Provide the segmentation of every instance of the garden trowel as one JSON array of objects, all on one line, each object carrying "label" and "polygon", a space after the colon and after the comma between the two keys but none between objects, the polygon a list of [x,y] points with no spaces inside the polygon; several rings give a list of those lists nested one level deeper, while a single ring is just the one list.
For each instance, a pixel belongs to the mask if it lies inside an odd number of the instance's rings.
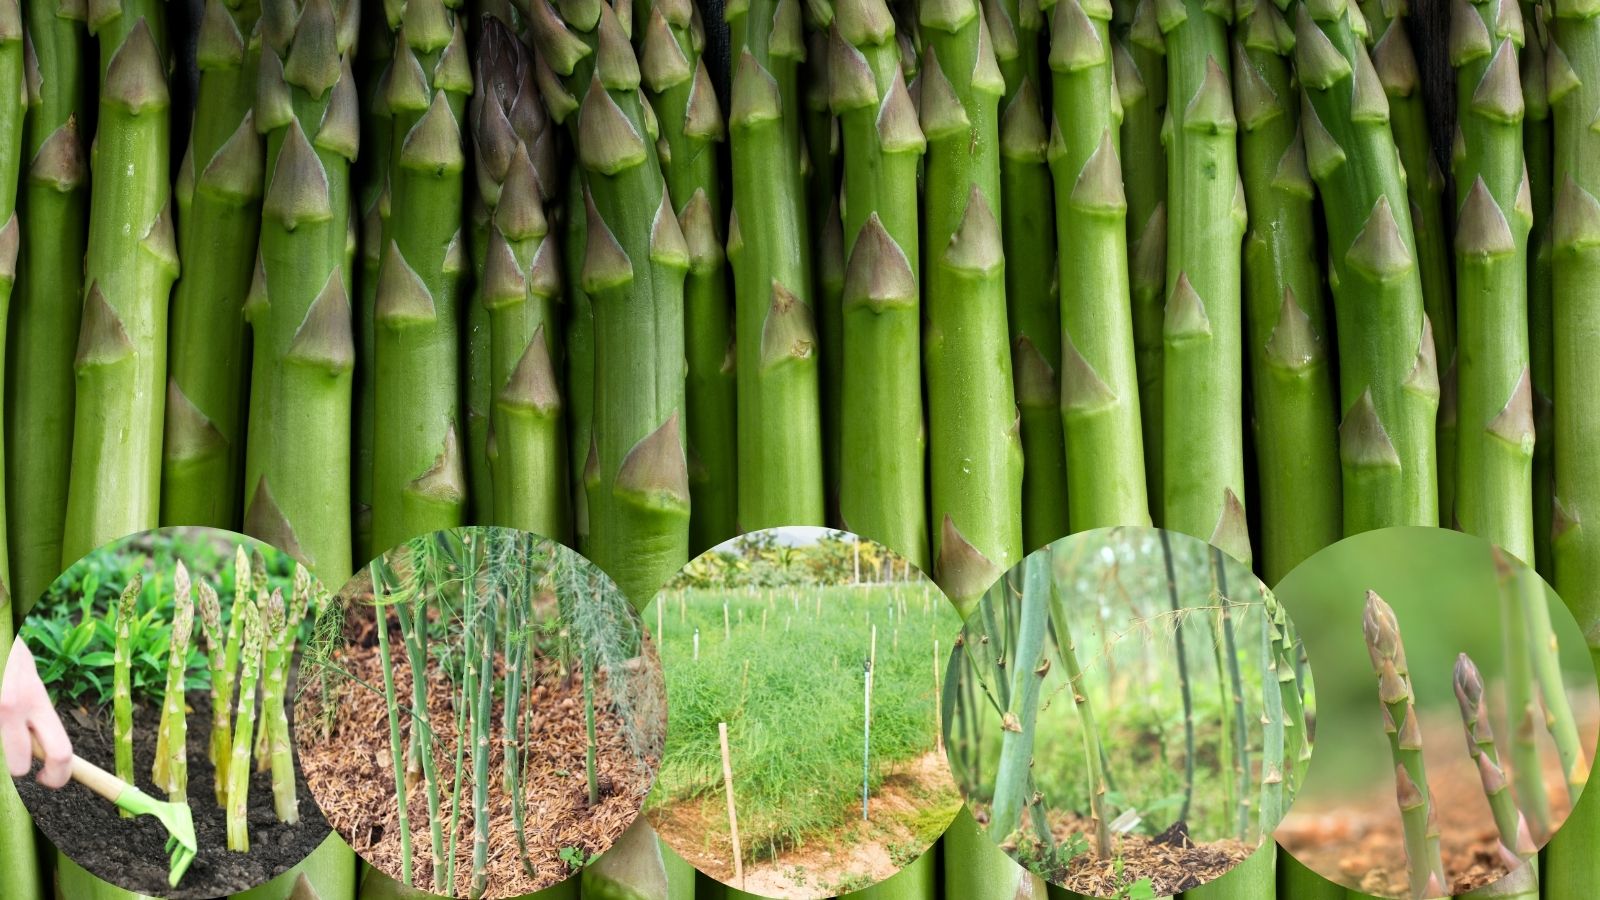
[{"label": "garden trowel", "polygon": [[[197,855],[197,842],[190,808],[184,803],[160,801],[98,766],[74,755],[71,766],[71,778],[132,815],[151,815],[157,818],[170,834],[165,847],[170,856],[169,884],[175,888]],[[36,741],[33,748],[35,756],[43,758],[42,751]]]}]

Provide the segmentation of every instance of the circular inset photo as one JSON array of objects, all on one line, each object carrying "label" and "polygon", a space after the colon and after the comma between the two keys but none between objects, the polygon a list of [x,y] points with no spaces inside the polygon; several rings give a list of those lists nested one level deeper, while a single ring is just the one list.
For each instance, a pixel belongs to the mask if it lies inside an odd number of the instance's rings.
[{"label": "circular inset photo", "polygon": [[1347,888],[1383,898],[1429,898],[1462,894],[1492,884],[1538,896],[1536,851],[1561,827],[1587,779],[1600,719],[1594,667],[1574,616],[1533,570],[1475,537],[1440,529],[1392,528],[1350,537],[1310,557],[1282,580],[1277,593],[1302,628],[1321,692],[1318,727],[1340,739],[1321,743],[1295,808],[1276,831],[1276,839],[1304,865]]},{"label": "circular inset photo", "polygon": [[295,711],[299,750],[312,793],[335,830],[372,866],[397,883],[443,896],[502,899],[531,893],[562,882],[609,848],[637,816],[661,754],[666,725],[665,695],[657,656],[637,614],[611,579],[575,552],[551,540],[504,527],[466,527],[421,536],[382,554],[345,585],[317,622]]},{"label": "circular inset photo", "polygon": [[[1170,896],[1225,875],[1267,841],[1297,793],[1311,750],[1309,719],[1316,703],[1300,640],[1281,605],[1244,565],[1196,538],[1149,528],[1123,527],[1074,534],[1030,555],[991,588],[967,622],[948,664],[943,739],[961,790],[990,839],[1027,868],[1071,892],[1096,897]],[[1271,866],[1260,873],[1270,894]]]},{"label": "circular inset photo", "polygon": [[663,841],[696,868],[727,886],[759,896],[805,900],[842,894],[881,882],[912,863],[934,843],[961,805],[939,744],[939,681],[960,617],[932,581],[885,547],[848,533],[815,527],[785,527],[754,532],[724,543],[691,561],[656,597],[644,618],[658,630],[671,714],[662,766],[645,812]]},{"label": "circular inset photo", "polygon": [[[20,632],[33,663],[33,674],[13,660],[7,675],[39,683],[55,715],[42,708],[29,716],[35,755],[48,761],[14,781],[25,805],[51,843],[82,870],[131,892],[171,898],[209,898],[252,889],[299,863],[323,843],[329,832],[296,761],[287,699],[295,689],[311,621],[330,599],[321,584],[289,556],[253,538],[210,528],[175,527],[141,533],[104,545],[67,568],[33,607]],[[9,696],[42,696],[23,685],[7,685]]]}]

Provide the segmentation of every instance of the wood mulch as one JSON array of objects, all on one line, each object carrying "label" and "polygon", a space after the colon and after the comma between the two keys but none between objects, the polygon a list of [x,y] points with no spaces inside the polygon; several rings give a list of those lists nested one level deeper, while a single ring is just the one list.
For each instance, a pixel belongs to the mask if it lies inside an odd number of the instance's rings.
[{"label": "wood mulch", "polygon": [[[487,898],[515,897],[541,890],[567,878],[574,871],[558,854],[567,847],[588,857],[602,852],[635,820],[650,787],[661,750],[657,741],[643,760],[636,756],[602,679],[596,692],[600,802],[588,805],[585,760],[587,742],[581,679],[566,680],[555,660],[539,659],[539,677],[530,696],[523,701],[531,719],[524,780],[525,832],[531,872],[524,870],[513,822],[511,797],[503,790],[501,733],[503,697],[495,697],[488,797],[491,812]],[[309,785],[330,825],[368,862],[395,879],[401,874],[400,840],[387,710],[382,693],[346,680],[333,694],[338,711],[331,734],[324,740],[319,724],[321,704],[315,691],[306,691],[297,702],[299,757]],[[428,710],[436,741],[435,755],[447,851],[457,738],[453,692],[449,677],[432,661],[428,674]],[[345,631],[350,643],[336,654],[335,663],[367,685],[382,686],[382,672],[370,605],[352,606]],[[406,792],[415,886],[432,885],[431,837],[426,793],[420,781]],[[454,895],[469,895],[473,841],[471,752],[463,764],[461,817],[456,833]],[[390,621],[395,680],[408,696],[411,674],[398,631]],[[498,659],[495,678],[503,677],[504,659]],[[644,726],[647,733],[659,737],[663,729]]]},{"label": "wood mulch", "polygon": [[[1023,864],[1053,884],[1090,897],[1116,897],[1128,886],[1148,877],[1157,897],[1171,897],[1224,875],[1254,851],[1255,847],[1232,838],[1195,844],[1186,835],[1176,834],[1167,839],[1136,834],[1112,835],[1112,858],[1101,858],[1093,852],[1094,830],[1092,823],[1069,812],[1050,811],[1051,830],[1058,845],[1079,834],[1089,842],[1091,849],[1071,859],[1066,865],[1055,864],[1026,849],[1013,853]],[[981,824],[987,822],[987,809],[974,810]]]}]

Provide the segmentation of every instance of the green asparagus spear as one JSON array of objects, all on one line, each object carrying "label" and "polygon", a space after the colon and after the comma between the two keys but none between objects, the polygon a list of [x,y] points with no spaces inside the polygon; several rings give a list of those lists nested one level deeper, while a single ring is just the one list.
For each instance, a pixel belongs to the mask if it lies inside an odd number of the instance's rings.
[{"label": "green asparagus spear", "polygon": [[249,852],[248,822],[250,759],[256,714],[256,690],[262,653],[263,629],[262,612],[255,602],[247,596],[234,605],[234,615],[242,618],[241,668],[238,682],[237,707],[228,773],[228,787],[226,828],[228,850],[238,852]]}]

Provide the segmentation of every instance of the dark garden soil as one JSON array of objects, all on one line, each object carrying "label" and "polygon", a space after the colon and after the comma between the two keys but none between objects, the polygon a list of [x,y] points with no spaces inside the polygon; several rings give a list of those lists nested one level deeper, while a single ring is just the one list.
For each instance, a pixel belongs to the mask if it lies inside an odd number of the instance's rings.
[{"label": "dark garden soil", "polygon": [[889,878],[927,850],[960,808],[960,798],[942,753],[932,752],[896,765],[869,799],[870,822],[861,822],[859,802],[849,808],[849,824],[830,833],[814,836],[800,846],[779,850],[775,857],[759,847],[745,847],[747,854],[760,857],[744,864],[744,884],[738,884],[732,862],[725,803],[719,790],[714,798],[691,798],[647,811],[652,825],[673,850],[701,871],[722,882],[762,896],[794,899],[827,897],[859,889]]},{"label": "dark garden soil", "polygon": [[[1276,831],[1275,838],[1301,862],[1327,878],[1365,893],[1383,897],[1405,897],[1408,887],[1401,820],[1395,804],[1393,784],[1389,783],[1340,798],[1337,808],[1329,808],[1303,796]],[[1454,740],[1425,740],[1424,753],[1429,785],[1441,833],[1441,852],[1448,883],[1456,896],[1493,882],[1508,872],[1498,853],[1498,835],[1476,768],[1461,745],[1459,718],[1424,714],[1425,736],[1448,734],[1447,728],[1455,728]],[[1569,811],[1560,764],[1552,749],[1543,747],[1544,781],[1554,823],[1562,823]],[[1586,743],[1594,725],[1580,710],[1581,733]]]},{"label": "dark garden soil", "polygon": [[[585,756],[587,742],[581,679],[566,680],[553,660],[542,659],[533,694],[522,701],[532,715],[523,782],[527,851],[533,872],[524,871],[510,801],[502,782],[503,756],[499,737],[504,698],[496,696],[488,797],[491,815],[487,899],[515,897],[555,885],[575,871],[559,854],[568,847],[586,857],[603,852],[635,820],[653,779],[663,729],[655,730],[654,750],[642,762],[635,756],[624,731],[625,724],[609,702],[603,680],[596,693],[600,801],[588,805]],[[370,604],[355,607],[346,626],[347,645],[335,654],[334,663],[375,690],[347,681],[331,689],[336,708],[330,733],[322,735],[321,700],[318,691],[306,691],[296,706],[298,754],[311,789],[331,825],[361,857],[394,879],[401,875],[400,834],[381,663]],[[457,738],[452,682],[430,656],[428,697],[447,853]],[[431,886],[433,873],[427,797],[421,780],[407,787],[407,811],[411,835],[414,885]],[[473,771],[468,753],[461,786],[462,807],[455,838],[454,896],[467,896],[471,885]],[[409,699],[411,672],[398,629],[390,618],[393,674],[398,689]],[[495,679],[504,678],[503,658],[497,660]]]},{"label": "dark garden soil", "polygon": [[[114,805],[73,781],[57,792],[38,785],[32,775],[16,780],[17,788],[38,826],[56,847],[97,877],[137,893],[174,898],[214,898],[246,890],[273,878],[304,859],[328,835],[328,825],[314,803],[303,771],[297,773],[300,822],[291,826],[278,822],[274,811],[270,772],[251,772],[248,817],[250,852],[238,853],[227,850],[225,810],[214,799],[215,770],[208,757],[212,705],[207,690],[188,693],[187,739],[188,793],[199,853],[176,889],[168,886],[167,830],[152,816],[123,819]],[[109,711],[63,710],[62,719],[79,756],[114,773],[113,731]],[[149,778],[158,736],[160,706],[148,704],[135,707],[133,742],[137,786],[158,800],[166,799]]]}]

